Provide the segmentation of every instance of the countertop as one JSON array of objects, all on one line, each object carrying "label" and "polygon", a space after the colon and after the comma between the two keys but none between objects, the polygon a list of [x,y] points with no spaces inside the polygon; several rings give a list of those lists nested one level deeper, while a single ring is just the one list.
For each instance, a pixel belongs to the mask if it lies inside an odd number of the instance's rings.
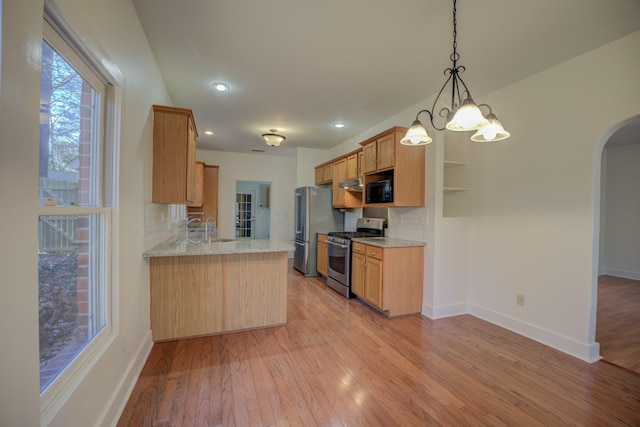
[{"label": "countertop", "polygon": [[193,243],[184,238],[176,237],[160,244],[143,253],[143,257],[158,257],[181,256],[208,255],[249,253],[284,252],[294,251],[295,247],[282,241],[271,239],[245,239],[213,241],[207,244],[206,240],[198,243]]},{"label": "countertop", "polygon": [[366,238],[351,238],[352,242],[358,242],[366,244],[383,248],[390,248],[413,247],[426,246],[425,242],[414,241],[389,237],[370,237]]}]

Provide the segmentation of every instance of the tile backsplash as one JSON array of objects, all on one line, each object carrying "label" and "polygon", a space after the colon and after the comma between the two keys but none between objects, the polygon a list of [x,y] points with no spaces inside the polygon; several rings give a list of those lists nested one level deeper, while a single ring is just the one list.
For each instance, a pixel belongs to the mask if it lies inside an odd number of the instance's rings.
[{"label": "tile backsplash", "polygon": [[387,229],[384,231],[386,236],[402,239],[425,242],[427,241],[428,207],[402,208],[395,207],[393,208],[357,208],[350,212],[345,212],[345,231],[355,231],[357,219],[361,217],[368,217],[383,218],[387,220]]},{"label": "tile backsplash", "polygon": [[185,205],[171,205],[146,202],[144,205],[144,251],[149,250],[155,246],[183,232],[184,231],[185,219],[187,215]]}]

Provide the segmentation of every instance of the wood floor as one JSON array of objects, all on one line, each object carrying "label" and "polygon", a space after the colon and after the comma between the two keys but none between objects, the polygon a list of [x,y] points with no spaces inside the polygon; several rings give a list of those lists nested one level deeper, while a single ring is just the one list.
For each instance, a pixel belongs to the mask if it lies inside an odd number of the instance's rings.
[{"label": "wood floor", "polygon": [[356,300],[347,300],[331,290],[319,279],[307,279],[290,269],[288,290],[288,324],[280,327],[156,344],[153,349],[119,422],[119,426],[411,426],[435,425],[476,426],[640,426],[640,376],[606,363],[587,364],[530,340],[468,315],[432,321],[419,315],[388,320]]},{"label": "wood floor", "polygon": [[598,277],[598,301],[597,312],[596,341],[600,343],[600,353],[604,360],[613,363],[631,370],[640,373],[640,281],[604,275]]}]

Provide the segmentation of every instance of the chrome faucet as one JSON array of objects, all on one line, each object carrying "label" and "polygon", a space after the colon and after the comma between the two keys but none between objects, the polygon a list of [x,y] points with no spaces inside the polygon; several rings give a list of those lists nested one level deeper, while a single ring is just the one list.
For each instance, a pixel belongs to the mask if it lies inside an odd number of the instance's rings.
[{"label": "chrome faucet", "polygon": [[[216,223],[214,218],[209,216],[206,220],[205,225],[205,234],[207,237],[208,243],[212,242],[211,241],[211,233],[214,233],[216,228]],[[209,231],[209,226],[211,220],[211,228]]]},{"label": "chrome faucet", "polygon": [[193,223],[194,222],[203,222],[198,218],[191,218],[187,217],[185,220],[185,237],[188,242],[193,243],[198,243],[201,239],[197,241],[191,239],[189,228],[189,225]]}]

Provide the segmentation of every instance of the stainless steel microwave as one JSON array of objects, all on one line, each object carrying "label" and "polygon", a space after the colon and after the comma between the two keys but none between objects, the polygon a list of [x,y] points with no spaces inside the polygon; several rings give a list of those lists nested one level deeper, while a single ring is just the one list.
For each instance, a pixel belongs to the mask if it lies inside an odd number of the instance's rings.
[{"label": "stainless steel microwave", "polygon": [[368,183],[366,186],[366,204],[389,203],[393,203],[393,180],[389,179],[375,182]]}]

